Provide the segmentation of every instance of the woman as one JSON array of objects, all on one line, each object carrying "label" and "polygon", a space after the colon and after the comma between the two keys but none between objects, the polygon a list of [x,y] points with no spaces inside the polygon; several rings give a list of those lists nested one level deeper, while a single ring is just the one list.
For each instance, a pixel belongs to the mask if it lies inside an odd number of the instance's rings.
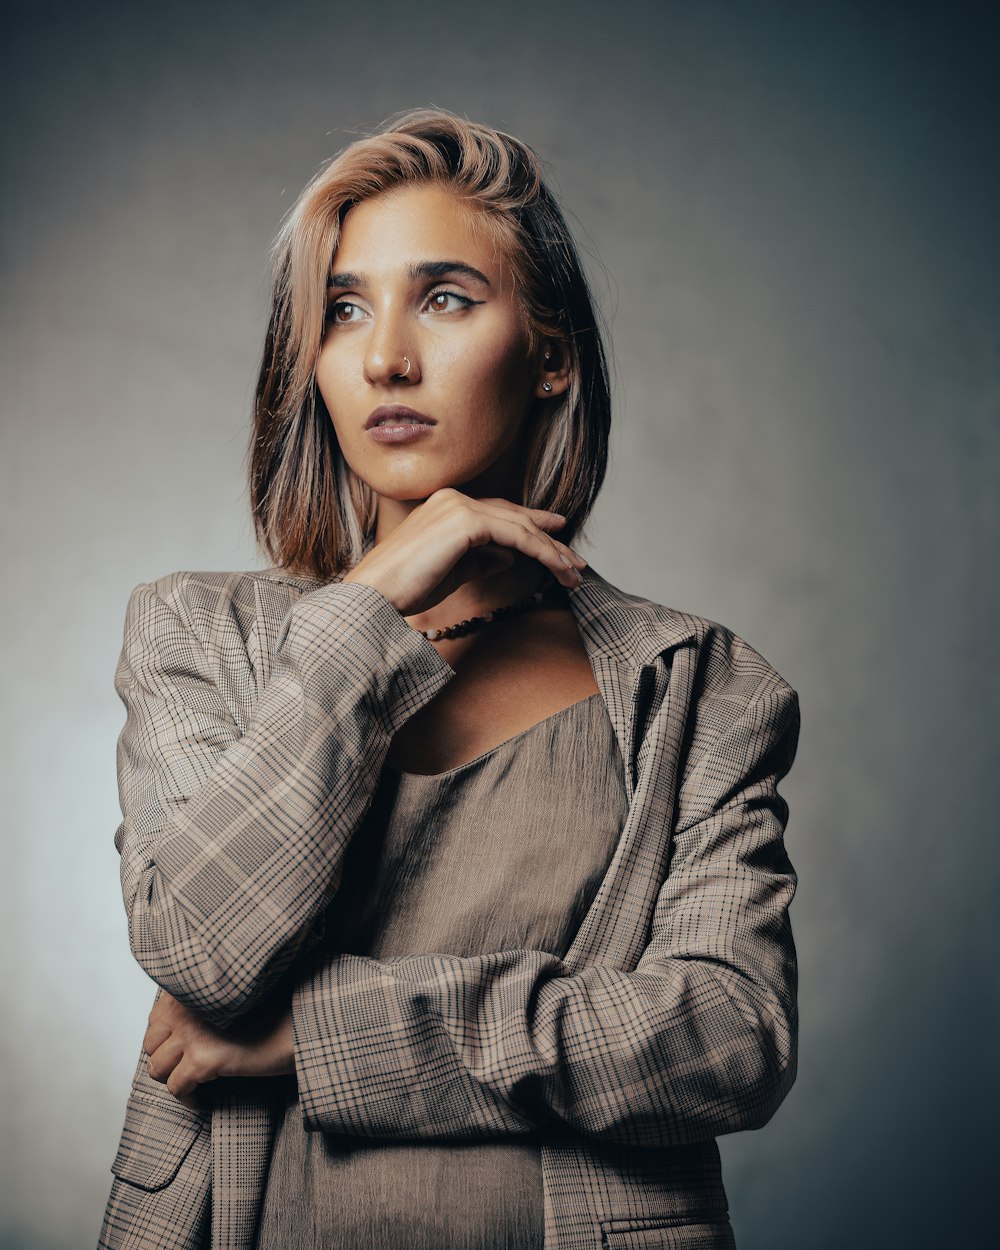
[{"label": "woman", "polygon": [[307,186],[278,237],[272,314],[259,381],[250,468],[253,515],[273,567],[259,573],[173,573],[132,592],[116,685],[128,711],[118,750],[123,819],[117,834],[132,951],[159,987],[131,1091],[101,1247],[556,1247],[733,1247],[716,1136],[766,1124],[794,1081],[797,1054],[796,957],[787,913],[797,880],[782,843],[788,808],[775,786],[794,761],[799,725],[797,694],[753,648],[721,625],[617,590],[572,549],[604,478],[610,406],[602,345],[577,253],[530,150],[513,138],[437,111],[417,111],[348,148]]}]

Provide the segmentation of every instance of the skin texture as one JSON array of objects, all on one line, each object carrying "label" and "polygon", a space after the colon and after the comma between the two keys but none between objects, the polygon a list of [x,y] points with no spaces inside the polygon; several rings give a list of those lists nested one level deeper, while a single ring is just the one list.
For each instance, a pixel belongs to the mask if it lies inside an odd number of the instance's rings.
[{"label": "skin texture", "polygon": [[[556,342],[541,342],[534,352],[508,267],[474,211],[442,185],[414,185],[383,194],[353,207],[345,219],[331,272],[354,275],[329,287],[327,323],[315,377],[346,461],[379,497],[375,547],[344,579],[366,582],[383,592],[415,628],[424,629],[471,617],[534,591],[547,567],[567,587],[578,585],[584,560],[550,533],[565,522],[559,515],[516,505],[523,436],[531,421],[545,418],[545,402],[562,395],[570,381]],[[400,733],[394,766],[445,769],[458,749],[476,754],[491,744],[475,740],[483,719],[469,710],[488,697],[495,713],[489,732],[503,736],[596,689],[568,612],[538,611],[495,624],[484,649],[481,633],[433,644],[459,674],[434,709]],[[291,1011],[246,1020],[224,1033],[208,1025],[163,991],[151,1011],[144,1041],[149,1073],[188,1106],[198,1106],[197,1086],[224,1076],[268,1076],[295,1073]],[[363,427],[375,407],[401,403],[437,421],[429,433],[410,444],[378,444]],[[419,272],[419,267],[448,261],[479,271]],[[437,756],[416,753],[435,742]]]}]

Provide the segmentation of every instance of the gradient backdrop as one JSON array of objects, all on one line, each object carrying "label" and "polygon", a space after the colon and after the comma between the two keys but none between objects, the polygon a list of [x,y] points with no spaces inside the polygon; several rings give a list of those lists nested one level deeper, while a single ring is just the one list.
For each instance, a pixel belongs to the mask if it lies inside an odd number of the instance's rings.
[{"label": "gradient backdrop", "polygon": [[255,563],[242,471],[252,384],[266,321],[267,246],[302,184],[354,134],[402,108],[435,103],[515,132],[537,147],[571,216],[605,310],[617,362],[613,464],[584,549],[598,570],[622,587],[726,623],[758,648],[800,692],[803,722],[799,761],[782,788],[792,807],[786,842],[801,880],[792,911],[801,975],[800,1073],[792,1093],[765,1129],[720,1139],[739,1250],[975,1247],[995,1232],[997,1069],[997,554],[1000,445],[998,5],[969,3],[553,3],[323,4],[22,5],[6,25],[3,292],[4,736],[3,1247],[73,1250],[94,1244],[152,987],[130,958],[117,877],[115,741],[124,716],[112,684],[129,590],[170,570],[251,568]]}]

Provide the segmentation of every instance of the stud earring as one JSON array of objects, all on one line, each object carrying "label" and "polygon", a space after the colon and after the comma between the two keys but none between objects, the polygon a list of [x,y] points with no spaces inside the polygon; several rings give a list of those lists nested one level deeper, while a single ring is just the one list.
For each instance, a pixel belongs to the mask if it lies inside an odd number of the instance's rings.
[{"label": "stud earring", "polygon": [[547,393],[552,392],[552,384],[546,381],[542,385],[542,389]]}]

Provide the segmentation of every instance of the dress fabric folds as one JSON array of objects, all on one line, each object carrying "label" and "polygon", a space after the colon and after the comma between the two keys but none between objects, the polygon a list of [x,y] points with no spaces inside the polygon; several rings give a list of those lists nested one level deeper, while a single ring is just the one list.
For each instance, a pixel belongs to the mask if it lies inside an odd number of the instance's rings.
[{"label": "dress fabric folds", "polygon": [[[328,912],[324,950],[384,959],[432,952],[468,956],[510,949],[538,949],[563,957],[607,870],[628,811],[624,765],[604,700],[596,693],[557,712],[463,765],[439,774],[415,774],[384,767],[370,808],[347,853],[341,886]],[[258,1231],[257,1250],[542,1250],[544,1225],[540,1133],[498,1139],[393,1141],[307,1131],[293,1089],[277,1132]]]}]

